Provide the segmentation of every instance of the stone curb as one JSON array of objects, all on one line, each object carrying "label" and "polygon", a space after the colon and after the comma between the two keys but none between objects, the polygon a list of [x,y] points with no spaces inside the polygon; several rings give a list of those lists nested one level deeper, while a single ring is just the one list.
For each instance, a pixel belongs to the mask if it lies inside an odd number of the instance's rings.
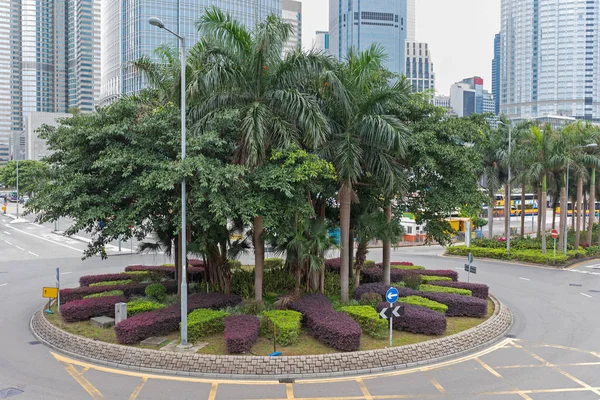
[{"label": "stone curb", "polygon": [[136,348],[87,339],[63,331],[48,322],[41,309],[35,313],[30,320],[30,329],[35,337],[47,346],[68,356],[85,361],[110,367],[159,374],[168,374],[207,378],[236,379],[271,379],[291,378],[298,379],[338,377],[403,369],[460,357],[483,349],[501,340],[512,327],[513,319],[512,314],[508,308],[494,297],[490,296],[495,306],[494,314],[486,321],[475,327],[454,335],[415,344],[385,349],[321,355],[272,357],[249,356],[225,356],[194,354],[185,354]]}]

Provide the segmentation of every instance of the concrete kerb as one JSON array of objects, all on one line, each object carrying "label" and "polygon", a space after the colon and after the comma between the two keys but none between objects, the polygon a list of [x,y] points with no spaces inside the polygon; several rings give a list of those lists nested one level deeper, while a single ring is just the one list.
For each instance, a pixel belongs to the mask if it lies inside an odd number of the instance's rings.
[{"label": "concrete kerb", "polygon": [[[287,378],[308,379],[350,376],[371,373],[386,372],[436,363],[466,356],[489,347],[502,340],[512,327],[513,317],[509,309],[494,297],[490,296],[495,306],[494,314],[486,321],[475,327],[457,334],[412,345],[377,350],[343,353],[321,356],[291,356],[272,359],[268,357],[248,356],[217,356],[194,354],[184,359],[177,357],[178,353],[160,352],[160,360],[147,361],[158,351],[105,343],[84,338],[62,331],[47,321],[42,310],[35,313],[30,320],[30,330],[39,341],[52,349],[69,357],[107,367],[152,373],[159,375],[171,375],[215,379],[239,379],[272,380]],[[100,359],[110,353],[121,356],[112,360]],[[73,347],[82,347],[89,355],[73,351]],[[185,371],[174,367],[183,362],[187,363]],[[245,367],[240,369],[233,360],[241,361]],[[454,351],[458,341],[463,349]],[[430,358],[425,354],[433,351],[436,355]],[[97,353],[94,357],[94,347]]]}]

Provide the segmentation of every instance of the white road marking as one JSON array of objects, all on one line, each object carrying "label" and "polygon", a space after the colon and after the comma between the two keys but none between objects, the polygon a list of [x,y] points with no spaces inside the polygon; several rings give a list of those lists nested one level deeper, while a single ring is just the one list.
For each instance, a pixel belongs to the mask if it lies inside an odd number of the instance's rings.
[{"label": "white road marking", "polygon": [[6,231],[3,232],[3,233],[10,236],[12,234]]},{"label": "white road marking", "polygon": [[572,272],[584,274],[600,276],[600,274],[599,272],[595,272],[585,271],[577,270],[573,269],[575,270],[568,270],[566,271]]},{"label": "white road marking", "polygon": [[5,240],[3,241],[10,245],[14,245],[10,242]]},{"label": "white road marking", "polygon": [[7,286],[7,283],[3,283],[5,284],[0,284],[0,287]]},{"label": "white road marking", "polygon": [[34,256],[38,257],[40,256],[30,251],[28,251],[28,253]]},{"label": "white road marking", "polygon": [[70,274],[73,272],[63,272],[61,273],[59,274],[61,275]]},{"label": "white road marking", "polygon": [[22,251],[26,251],[24,249],[20,247],[15,245],[16,248]]},{"label": "white road marking", "polygon": [[582,295],[589,298],[591,298],[593,297],[589,295],[584,293],[579,293]]},{"label": "white road marking", "polygon": [[527,278],[519,277],[520,280],[530,281],[531,280]]},{"label": "white road marking", "polygon": [[50,240],[46,238],[26,232],[22,230],[20,230],[12,226],[7,226],[11,229],[22,233],[51,243],[57,245],[76,251],[80,253],[83,251],[74,247],[69,246],[65,244],[56,242],[57,241]]}]

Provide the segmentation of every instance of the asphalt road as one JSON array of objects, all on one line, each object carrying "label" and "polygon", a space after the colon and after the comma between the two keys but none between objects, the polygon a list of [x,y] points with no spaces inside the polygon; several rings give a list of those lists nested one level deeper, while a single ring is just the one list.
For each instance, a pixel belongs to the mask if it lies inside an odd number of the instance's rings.
[{"label": "asphalt road", "polygon": [[[461,399],[554,399],[583,400],[600,398],[600,320],[600,267],[591,262],[572,271],[563,271],[504,263],[476,261],[478,275],[471,275],[471,281],[489,284],[495,295],[512,309],[515,319],[512,336],[487,351],[442,364],[384,374],[336,379],[301,381],[290,384],[268,381],[250,382],[184,378],[114,370],[88,364],[53,353],[48,348],[35,343],[28,326],[30,317],[42,304],[41,287],[54,284],[55,267],[60,267],[62,287],[76,286],[80,275],[121,271],[126,264],[142,262],[159,264],[167,261],[163,255],[153,256],[126,255],[112,256],[107,260],[93,259],[82,261],[80,255],[86,244],[50,233],[51,228],[28,223],[10,224],[11,218],[0,217],[0,372],[0,398],[29,399],[246,399]],[[468,280],[462,268],[464,260],[439,256],[441,247],[397,249],[392,255],[393,260],[408,260],[431,268],[458,269],[461,280]],[[370,253],[370,259],[381,260],[380,249]]]}]

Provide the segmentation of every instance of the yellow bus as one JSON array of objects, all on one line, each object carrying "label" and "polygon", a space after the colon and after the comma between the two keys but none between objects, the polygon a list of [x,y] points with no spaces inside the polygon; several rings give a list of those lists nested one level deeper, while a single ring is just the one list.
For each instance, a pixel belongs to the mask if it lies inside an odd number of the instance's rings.
[{"label": "yellow bus", "polygon": [[[568,202],[567,205],[567,216],[572,216],[574,212],[573,210],[573,206],[572,202]],[[595,202],[595,215],[596,217],[600,215],[600,202]],[[586,209],[585,215],[589,217],[589,203],[585,205],[585,211]],[[560,215],[561,211],[560,205],[556,207],[556,213]]]}]

